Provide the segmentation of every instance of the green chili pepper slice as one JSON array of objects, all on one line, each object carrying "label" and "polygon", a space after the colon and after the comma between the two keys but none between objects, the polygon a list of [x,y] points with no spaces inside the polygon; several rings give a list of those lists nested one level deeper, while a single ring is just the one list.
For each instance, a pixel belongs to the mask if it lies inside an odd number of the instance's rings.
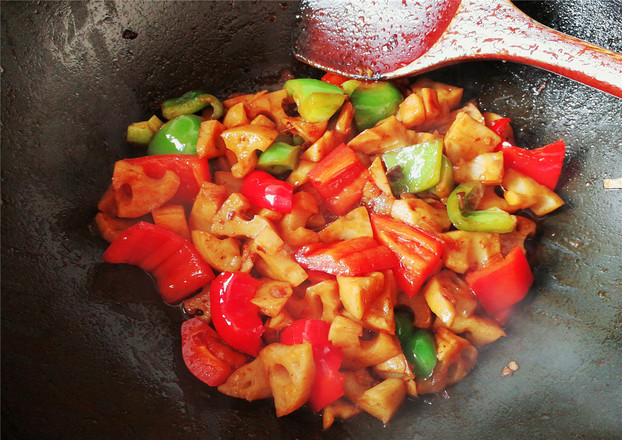
[{"label": "green chili pepper slice", "polygon": [[158,117],[154,115],[149,120],[133,123],[128,126],[126,140],[130,143],[141,146],[147,146],[157,131],[162,127],[163,123]]},{"label": "green chili pepper slice", "polygon": [[474,205],[484,192],[484,186],[479,182],[475,181],[471,181],[460,184],[453,191],[447,201],[447,209],[448,215],[454,226],[460,230],[472,232],[492,232],[503,233],[512,232],[515,228],[517,220],[516,217],[498,208],[491,208],[484,210],[474,211],[469,208],[470,205]]},{"label": "green chili pepper slice", "polygon": [[204,118],[194,115],[183,115],[175,118],[164,124],[153,137],[149,143],[148,150],[148,155],[175,154],[196,154],[196,148],[200,125]]},{"label": "green chili pepper slice", "polygon": [[373,83],[362,83],[354,89],[350,97],[352,103],[354,108],[354,118],[359,129],[362,130],[373,127],[377,122],[394,114],[402,101],[403,97],[399,89],[389,82],[377,82]]},{"label": "green chili pepper slice", "polygon": [[[443,154],[443,144],[442,140],[438,139],[387,152],[382,155],[382,159],[389,173],[390,183],[393,191],[396,196],[406,192],[417,193],[433,187],[439,183],[441,174]],[[394,169],[399,166],[395,177],[391,175],[390,170]]]},{"label": "green chili pepper slice", "polygon": [[274,175],[279,175],[292,170],[297,166],[301,147],[299,146],[293,146],[283,142],[274,142],[265,152],[261,153],[256,166],[257,169],[262,170]]},{"label": "green chili pepper slice", "polygon": [[394,315],[395,327],[395,331],[397,336],[401,343],[407,341],[414,332],[413,321],[411,314],[406,311],[395,311]]},{"label": "green chili pepper slice", "polygon": [[422,329],[416,329],[402,346],[404,354],[407,359],[414,367],[414,372],[417,379],[422,379],[431,376],[435,367],[437,362],[435,341],[433,336],[429,331]]},{"label": "green chili pepper slice", "polygon": [[213,107],[212,119],[219,119],[224,113],[224,107],[221,101],[212,95],[199,91],[190,91],[180,97],[164,101],[161,106],[162,114],[167,120],[171,120],[179,116],[192,114],[201,110],[209,105]]},{"label": "green chili pepper slice", "polygon": [[328,120],[343,104],[347,96],[340,87],[320,80],[305,78],[294,79],[289,80],[284,84],[284,88],[287,92],[295,101],[300,115],[305,121],[312,122],[323,122]]}]

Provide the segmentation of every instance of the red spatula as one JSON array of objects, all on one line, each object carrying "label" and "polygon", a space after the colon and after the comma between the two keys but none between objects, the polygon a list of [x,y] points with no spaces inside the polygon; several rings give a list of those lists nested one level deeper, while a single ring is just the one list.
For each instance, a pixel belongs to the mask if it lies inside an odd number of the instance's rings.
[{"label": "red spatula", "polygon": [[296,38],[295,53],[300,60],[318,68],[361,79],[386,79],[423,73],[442,66],[473,59],[499,59],[525,63],[546,69],[622,98],[622,55],[558,32],[536,22],[520,11],[508,0],[303,0],[300,26]]}]

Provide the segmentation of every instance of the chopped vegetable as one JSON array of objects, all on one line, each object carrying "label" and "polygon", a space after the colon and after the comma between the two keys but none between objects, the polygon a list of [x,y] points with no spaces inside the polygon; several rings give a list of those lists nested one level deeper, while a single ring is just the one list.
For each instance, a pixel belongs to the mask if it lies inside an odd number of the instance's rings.
[{"label": "chopped vegetable", "polygon": [[234,350],[223,342],[218,333],[205,322],[198,318],[193,318],[184,322],[181,327],[182,351],[182,356],[187,367],[196,377],[210,386],[218,386],[225,382],[232,372],[246,363],[246,356]]},{"label": "chopped vegetable", "polygon": [[336,275],[356,276],[364,273],[391,268],[397,266],[397,260],[389,248],[380,245],[371,237],[360,237],[328,244],[316,243],[301,247],[295,254],[295,260],[307,269],[321,271]]},{"label": "chopped vegetable", "polygon": [[368,174],[367,168],[350,148],[343,144],[335,149],[308,173],[309,180],[318,193],[330,207],[335,214],[343,214],[361,199]]},{"label": "chopped vegetable", "polygon": [[280,175],[286,172],[294,170],[298,164],[298,161],[301,148],[299,145],[293,146],[283,142],[274,142],[269,148],[260,155],[256,167],[257,169],[262,170],[274,175]]},{"label": "chopped vegetable", "polygon": [[260,207],[274,210],[278,212],[287,213],[291,212],[292,208],[293,189],[291,185],[275,178],[271,175],[264,171],[256,170],[247,175],[244,179],[241,189],[241,193],[249,199],[253,203]]},{"label": "chopped vegetable", "polygon": [[[433,140],[431,141],[387,152],[382,155],[382,159],[387,169],[391,183],[392,190],[395,195],[399,195],[405,192],[417,193],[431,188],[438,184],[440,180],[443,160],[443,144],[441,140]],[[398,177],[392,178],[394,172]]]},{"label": "chopped vegetable", "polygon": [[341,88],[335,85],[315,79],[294,79],[286,82],[284,88],[296,103],[299,113],[304,120],[310,122],[320,122],[327,121],[342,105],[345,101],[346,97]]},{"label": "chopped vegetable", "polygon": [[505,143],[501,145],[500,150],[503,154],[504,163],[506,168],[512,168],[533,179],[551,190],[555,189],[560,175],[565,155],[565,145],[563,139],[549,145],[531,150],[524,149]]},{"label": "chopped vegetable", "polygon": [[437,239],[428,233],[399,221],[383,215],[371,214],[371,220],[375,235],[380,243],[384,244],[397,256],[399,263],[396,273],[399,287],[410,296],[415,295],[439,262],[442,254],[442,243]]},{"label": "chopped vegetable", "polygon": [[517,246],[501,262],[467,274],[466,280],[473,290],[487,313],[494,314],[510,307],[524,298],[533,282],[533,276],[527,260],[521,249]]},{"label": "chopped vegetable", "polygon": [[199,129],[203,119],[195,115],[182,115],[165,123],[155,134],[149,143],[148,154],[152,155],[175,154],[185,154],[192,155],[197,153],[196,149],[199,133]]},{"label": "chopped vegetable", "polygon": [[189,241],[172,232],[146,222],[140,222],[129,228],[114,241],[108,247],[103,256],[104,261],[111,263],[122,263],[135,265],[151,273],[155,280],[159,291],[165,301],[171,305],[179,302],[205,285],[215,277],[212,270]]},{"label": "chopped vegetable", "polygon": [[478,182],[467,182],[456,187],[449,197],[447,203],[447,210],[449,217],[456,228],[464,231],[477,232],[492,232],[505,233],[514,231],[516,223],[516,217],[498,208],[492,208],[477,211],[471,210],[470,206],[477,204],[477,201],[483,192],[483,185]]},{"label": "chopped vegetable", "polygon": [[264,329],[262,322],[259,316],[259,308],[251,302],[259,283],[259,282],[248,274],[240,272],[223,272],[211,283],[210,299],[212,319],[216,330],[223,340],[236,349],[255,357],[259,354],[262,343],[261,339]]},{"label": "chopped vegetable", "polygon": [[183,115],[189,115],[197,112],[203,109],[209,105],[213,107],[212,119],[219,119],[224,113],[224,107],[220,100],[212,95],[199,91],[190,91],[180,97],[164,101],[161,106],[163,115],[166,119],[171,120]]},{"label": "chopped vegetable", "polygon": [[352,93],[350,98],[354,108],[354,118],[359,129],[362,130],[373,127],[377,122],[394,114],[398,108],[403,99],[402,95],[398,88],[389,82],[374,82],[372,83],[362,83],[357,86]]},{"label": "chopped vegetable", "polygon": [[318,412],[329,404],[341,397],[344,393],[343,388],[345,377],[339,370],[342,358],[342,354],[339,348],[332,345],[328,338],[330,323],[322,320],[302,319],[293,322],[281,332],[281,342],[287,345],[300,344],[307,341],[312,345],[314,361],[316,365],[314,382],[309,401],[312,410]]}]

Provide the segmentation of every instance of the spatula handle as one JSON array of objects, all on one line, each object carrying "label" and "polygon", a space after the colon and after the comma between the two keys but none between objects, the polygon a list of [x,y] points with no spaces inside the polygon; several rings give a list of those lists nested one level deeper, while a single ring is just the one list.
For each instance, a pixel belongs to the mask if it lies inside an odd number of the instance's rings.
[{"label": "spatula handle", "polygon": [[[390,76],[399,76],[399,71],[417,69],[416,64],[449,64],[458,60],[479,59],[499,59],[530,64],[559,74],[622,98],[622,55],[602,48],[556,31],[536,22],[520,11],[509,0],[463,0],[459,8],[459,12],[435,46],[412,64],[396,71]],[[448,46],[452,53],[447,53]],[[444,53],[438,48],[444,48]]]}]

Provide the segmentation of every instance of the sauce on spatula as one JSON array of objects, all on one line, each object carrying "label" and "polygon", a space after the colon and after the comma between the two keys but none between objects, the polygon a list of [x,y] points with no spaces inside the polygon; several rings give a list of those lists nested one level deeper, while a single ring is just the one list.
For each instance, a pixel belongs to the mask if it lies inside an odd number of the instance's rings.
[{"label": "sauce on spatula", "polygon": [[364,77],[386,73],[408,64],[426,52],[441,36],[456,13],[461,0],[381,0],[369,2],[352,2],[317,0],[308,0],[303,5],[301,31],[297,43],[297,52],[304,57],[310,57],[318,64],[328,64],[342,71],[355,71]]}]

